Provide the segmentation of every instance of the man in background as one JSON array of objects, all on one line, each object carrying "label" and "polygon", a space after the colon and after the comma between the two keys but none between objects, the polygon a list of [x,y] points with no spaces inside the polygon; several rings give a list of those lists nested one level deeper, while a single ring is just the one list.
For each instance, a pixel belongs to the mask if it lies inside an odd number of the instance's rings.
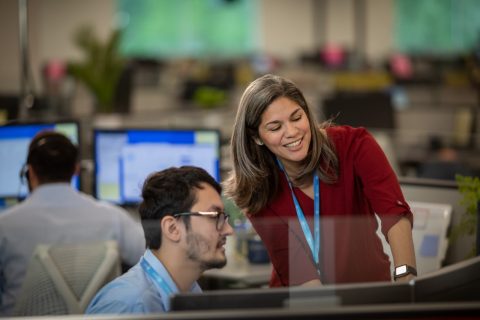
[{"label": "man in background", "polygon": [[145,181],[142,191],[143,201],[139,208],[146,241],[147,249],[140,262],[123,275],[106,285],[94,298],[87,309],[87,313],[121,314],[126,313],[154,313],[170,311],[170,296],[178,293],[201,292],[197,280],[205,270],[224,267],[226,263],[225,246],[227,236],[232,235],[233,230],[228,221],[228,216],[224,211],[224,207],[221,197],[221,187],[205,170],[196,167],[185,166],[178,168],[173,167],[150,175]]},{"label": "man in background", "polygon": [[37,134],[30,143],[26,163],[20,174],[22,179],[25,179],[31,193],[23,202],[3,212],[0,216],[0,316],[11,315],[21,288],[31,256],[38,244],[74,244],[112,240],[116,240],[123,263],[132,267],[139,259],[145,250],[145,242],[141,224],[132,217],[124,209],[105,203],[98,202],[92,197],[77,191],[71,187],[70,182],[75,173],[79,171],[78,148],[63,134],[52,131],[44,131]]}]

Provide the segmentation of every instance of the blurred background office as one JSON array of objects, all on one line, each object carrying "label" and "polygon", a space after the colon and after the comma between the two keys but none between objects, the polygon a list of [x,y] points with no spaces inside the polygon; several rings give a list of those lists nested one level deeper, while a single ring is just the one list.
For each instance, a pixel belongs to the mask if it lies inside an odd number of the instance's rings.
[{"label": "blurred background office", "polygon": [[[399,177],[403,180],[425,178],[441,181],[441,186],[427,194],[420,192],[427,185],[411,187],[402,183],[407,200],[449,203],[453,208],[452,224],[458,224],[464,211],[458,203],[460,197],[454,180],[456,174],[478,176],[480,172],[480,1],[471,0],[159,0],[1,0],[0,8],[0,121],[77,119],[81,124],[82,190],[93,194],[92,156],[93,128],[194,128],[218,130],[221,135],[220,180],[230,168],[228,144],[239,98],[247,84],[262,73],[274,73],[287,77],[296,82],[320,120],[333,118],[336,123],[367,127],[377,139]],[[450,262],[462,260],[464,251],[450,253]]]},{"label": "blurred background office", "polygon": [[[479,143],[478,137],[480,5],[477,1],[343,0],[267,0],[155,1],[103,0],[99,1],[5,0],[0,3],[0,40],[3,45],[0,62],[0,117],[2,121],[19,118],[40,119],[71,117],[81,120],[86,138],[83,155],[89,158],[90,125],[121,125],[193,127],[202,126],[220,128],[224,141],[228,140],[234,112],[239,96],[246,84],[259,74],[270,72],[285,75],[298,83],[321,120],[334,116],[337,123],[365,126],[374,131],[399,175],[452,179],[455,173],[479,174]],[[455,156],[441,158],[440,152],[447,147]],[[226,156],[222,162],[223,171],[228,170],[229,162]],[[454,174],[437,173],[445,167]]]}]

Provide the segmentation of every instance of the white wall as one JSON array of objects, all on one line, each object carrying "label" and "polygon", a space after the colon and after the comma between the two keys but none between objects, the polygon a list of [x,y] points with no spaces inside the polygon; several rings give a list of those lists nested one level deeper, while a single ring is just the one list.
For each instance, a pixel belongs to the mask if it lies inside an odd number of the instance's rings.
[{"label": "white wall", "polygon": [[265,52],[270,54],[279,55],[285,58],[294,58],[300,50],[311,50],[315,43],[314,32],[313,28],[314,24],[313,4],[311,0],[262,0],[260,8],[260,30],[261,49]]},{"label": "white wall", "polygon": [[366,45],[365,52],[367,57],[372,60],[379,60],[391,54],[394,50],[394,5],[393,0],[366,0]]},{"label": "white wall", "polygon": [[20,65],[18,35],[18,15],[17,0],[4,0],[0,2],[0,64],[0,92],[19,92],[20,70]]},{"label": "white wall", "polygon": [[354,15],[355,15],[353,2],[354,0],[328,0],[325,7],[326,11],[326,42],[349,47],[353,46],[354,42]]},{"label": "white wall", "polygon": [[[314,18],[315,1],[324,1],[326,21],[325,40],[352,47],[354,43],[354,0],[260,0],[260,31],[261,49],[268,53],[287,59],[295,58],[299,51],[313,49],[317,43],[319,30],[315,30],[315,25],[323,25],[322,21],[316,24]],[[79,54],[72,42],[72,34],[77,27],[84,24],[92,24],[100,36],[105,36],[114,24],[114,15],[116,0],[28,0],[29,12],[30,54],[35,83],[37,90],[42,90],[38,72],[45,61],[55,59],[75,59]],[[18,0],[0,0],[0,41],[1,45],[0,58],[0,92],[18,92],[20,87],[20,65],[18,35]],[[393,0],[365,0],[368,19],[366,51],[371,58],[380,58],[391,50],[392,44],[391,34],[392,8]]]}]

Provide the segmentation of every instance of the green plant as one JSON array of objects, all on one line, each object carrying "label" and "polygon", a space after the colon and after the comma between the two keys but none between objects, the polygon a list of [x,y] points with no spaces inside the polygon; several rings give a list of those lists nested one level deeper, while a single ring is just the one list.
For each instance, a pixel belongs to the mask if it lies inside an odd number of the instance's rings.
[{"label": "green plant", "polygon": [[75,78],[86,86],[94,96],[96,103],[96,110],[102,112],[115,112],[114,101],[117,85],[125,65],[125,61],[118,52],[120,33],[117,29],[111,33],[104,43],[96,35],[92,27],[88,26],[83,26],[77,30],[74,36],[74,42],[82,52],[84,56],[83,62],[70,62],[68,65],[68,72]]},{"label": "green plant", "polygon": [[[461,218],[460,223],[456,225],[452,228],[451,238],[454,242],[459,236],[469,235],[471,236],[475,234],[477,223],[477,214],[478,204],[480,200],[480,181],[479,177],[475,177],[456,175],[456,180],[459,188],[459,192],[462,194],[462,198],[459,203],[465,207],[465,214]],[[475,254],[476,246],[474,240],[471,250],[467,256],[472,258]]]},{"label": "green plant", "polygon": [[200,106],[206,109],[212,109],[221,105],[226,102],[227,96],[225,90],[219,89],[214,87],[206,86],[201,86],[194,92],[194,101]]}]

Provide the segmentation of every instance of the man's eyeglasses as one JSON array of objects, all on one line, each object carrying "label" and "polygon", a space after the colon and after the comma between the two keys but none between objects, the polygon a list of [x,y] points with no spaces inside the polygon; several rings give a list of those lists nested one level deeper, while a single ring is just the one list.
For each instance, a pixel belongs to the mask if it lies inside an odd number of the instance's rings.
[{"label": "man's eyeglasses", "polygon": [[173,215],[173,217],[186,216],[202,216],[214,218],[216,219],[216,227],[217,231],[218,231],[222,230],[226,222],[228,221],[229,215],[223,211],[199,211],[197,212],[189,212],[177,213]]}]

